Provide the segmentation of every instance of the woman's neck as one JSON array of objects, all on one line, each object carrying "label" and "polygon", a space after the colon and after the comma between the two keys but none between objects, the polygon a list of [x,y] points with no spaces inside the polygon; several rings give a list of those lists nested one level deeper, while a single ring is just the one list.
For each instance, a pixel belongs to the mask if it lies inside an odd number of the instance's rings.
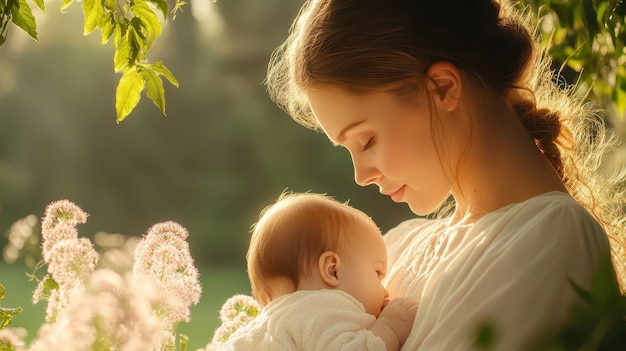
[{"label": "woman's neck", "polygon": [[463,221],[472,222],[488,213],[510,204],[520,202],[549,191],[568,191],[549,161],[542,153],[520,122],[516,114],[509,106],[502,104],[498,109],[490,105],[490,110],[475,118],[472,129],[472,141],[459,170],[459,188],[452,191],[458,206],[452,219],[456,222]]}]

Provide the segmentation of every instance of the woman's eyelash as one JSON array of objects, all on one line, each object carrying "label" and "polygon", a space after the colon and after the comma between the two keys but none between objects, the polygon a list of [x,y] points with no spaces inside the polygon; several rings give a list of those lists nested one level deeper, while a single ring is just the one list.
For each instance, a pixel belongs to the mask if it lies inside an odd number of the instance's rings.
[{"label": "woman's eyelash", "polygon": [[366,151],[367,150],[371,147],[373,146],[373,142],[374,138],[372,138],[374,137],[370,138],[364,146],[363,145],[362,151]]}]

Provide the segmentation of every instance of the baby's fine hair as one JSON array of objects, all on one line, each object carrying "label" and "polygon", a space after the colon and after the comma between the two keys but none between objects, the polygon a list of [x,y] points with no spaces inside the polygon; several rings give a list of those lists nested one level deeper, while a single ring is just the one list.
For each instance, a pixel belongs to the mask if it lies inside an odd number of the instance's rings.
[{"label": "baby's fine hair", "polygon": [[354,226],[360,218],[374,223],[366,214],[359,210],[323,194],[305,193],[282,193],[277,201],[263,210],[257,223],[253,225],[251,238],[247,256],[248,273],[252,289],[252,295],[263,305],[269,303],[275,295],[272,290],[272,280],[285,278],[292,283],[294,292],[298,286],[302,277],[309,276],[318,263],[318,259],[323,252],[332,251],[339,253],[357,237]]},{"label": "baby's fine hair", "polygon": [[[571,195],[584,205],[605,228],[610,238],[613,257],[623,288],[626,288],[626,202],[625,197],[626,173],[606,176],[599,170],[603,155],[617,147],[617,138],[606,130],[597,110],[575,91],[575,86],[560,84],[559,73],[552,70],[550,57],[539,49],[539,37],[530,12],[518,10],[510,0],[309,0],[304,5],[291,28],[289,37],[273,54],[269,64],[266,82],[271,98],[296,121],[306,127],[317,130],[321,129],[309,106],[307,91],[326,86],[336,87],[356,95],[384,91],[391,93],[400,98],[409,98],[426,90],[428,68],[435,62],[448,61],[464,72],[484,91],[485,103],[491,98],[506,100],[517,114],[521,123],[560,176]],[[431,117],[435,142],[443,136],[435,112]]]}]

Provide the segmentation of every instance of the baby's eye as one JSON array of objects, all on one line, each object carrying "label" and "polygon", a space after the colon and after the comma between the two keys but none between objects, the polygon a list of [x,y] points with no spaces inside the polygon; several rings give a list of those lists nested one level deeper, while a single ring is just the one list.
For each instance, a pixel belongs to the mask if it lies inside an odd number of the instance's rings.
[{"label": "baby's eye", "polygon": [[374,145],[374,138],[372,137],[366,142],[367,143],[363,146],[362,151],[366,151]]}]

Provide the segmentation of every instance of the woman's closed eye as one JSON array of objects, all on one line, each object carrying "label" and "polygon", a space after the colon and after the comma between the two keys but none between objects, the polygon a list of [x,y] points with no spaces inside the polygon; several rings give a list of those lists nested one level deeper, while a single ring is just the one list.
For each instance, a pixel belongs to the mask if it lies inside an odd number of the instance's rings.
[{"label": "woman's closed eye", "polygon": [[365,144],[362,149],[362,151],[366,151],[371,148],[374,144],[374,139],[372,136]]}]

